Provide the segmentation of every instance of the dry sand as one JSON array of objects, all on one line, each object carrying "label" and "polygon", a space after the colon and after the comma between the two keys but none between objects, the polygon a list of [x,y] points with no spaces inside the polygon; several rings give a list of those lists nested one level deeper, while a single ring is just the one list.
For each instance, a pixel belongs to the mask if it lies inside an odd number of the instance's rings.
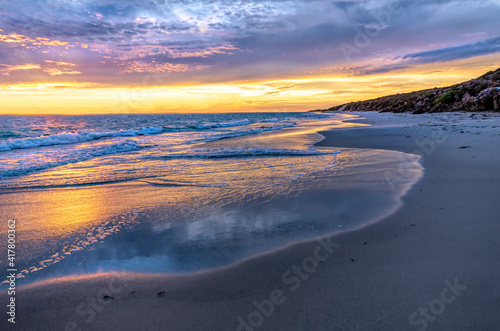
[{"label": "dry sand", "polygon": [[[469,114],[401,115],[366,113],[364,122],[375,125],[368,128],[346,129],[321,133],[327,138],[318,145],[327,146],[391,149],[423,154],[424,178],[416,184],[404,198],[402,208],[384,220],[355,231],[316,241],[298,243],[267,254],[251,258],[229,267],[209,272],[178,276],[120,274],[61,279],[18,288],[16,329],[23,330],[245,330],[423,330],[425,325],[427,330],[498,330],[500,323],[500,140],[500,117],[493,114],[478,115],[471,119]],[[303,280],[292,275],[294,266],[302,266],[310,271],[298,271]],[[11,329],[3,312],[0,329]],[[264,313],[259,312],[254,303],[262,303]],[[6,302],[6,293],[1,293],[1,302]]]}]

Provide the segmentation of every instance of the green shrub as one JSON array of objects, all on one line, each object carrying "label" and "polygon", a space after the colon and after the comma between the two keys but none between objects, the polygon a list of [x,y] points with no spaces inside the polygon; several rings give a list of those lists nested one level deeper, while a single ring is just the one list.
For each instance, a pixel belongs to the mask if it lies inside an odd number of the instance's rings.
[{"label": "green shrub", "polygon": [[442,103],[449,104],[454,102],[456,94],[459,92],[455,90],[452,90],[448,92],[441,95],[440,97],[435,100],[434,99],[434,104],[440,104]]}]

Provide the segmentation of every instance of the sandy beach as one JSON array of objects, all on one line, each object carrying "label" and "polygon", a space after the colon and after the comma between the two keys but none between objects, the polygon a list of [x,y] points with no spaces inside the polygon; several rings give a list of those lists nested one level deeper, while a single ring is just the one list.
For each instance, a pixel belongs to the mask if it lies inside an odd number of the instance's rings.
[{"label": "sandy beach", "polygon": [[[369,113],[357,113],[365,119],[355,121],[371,125],[320,132],[325,138],[315,146],[391,150],[420,155],[425,176],[402,197],[402,206],[395,212],[382,220],[355,230],[292,244],[274,251],[251,257],[232,265],[207,272],[175,275],[120,273],[53,279],[19,287],[16,291],[16,329],[25,330],[336,330],[497,330],[500,323],[500,261],[500,206],[497,201],[500,196],[500,116],[494,113],[394,114]],[[402,176],[396,172],[387,175],[387,181],[398,181]],[[0,299],[5,303],[7,299],[6,292],[1,292]],[[3,317],[0,328],[5,329],[7,321]],[[404,170],[407,161],[402,158],[401,166]]]}]

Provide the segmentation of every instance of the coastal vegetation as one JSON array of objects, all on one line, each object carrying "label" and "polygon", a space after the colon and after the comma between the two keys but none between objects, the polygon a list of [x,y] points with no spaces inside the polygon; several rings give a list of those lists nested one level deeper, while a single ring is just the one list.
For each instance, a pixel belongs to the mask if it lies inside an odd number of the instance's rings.
[{"label": "coastal vegetation", "polygon": [[500,68],[494,71],[491,71],[480,77],[466,82],[443,88],[436,88],[408,93],[387,96],[371,100],[348,103],[332,107],[322,111],[368,111],[391,112],[397,113],[408,112],[416,114],[423,113],[466,111],[474,112],[481,111],[500,111]]}]

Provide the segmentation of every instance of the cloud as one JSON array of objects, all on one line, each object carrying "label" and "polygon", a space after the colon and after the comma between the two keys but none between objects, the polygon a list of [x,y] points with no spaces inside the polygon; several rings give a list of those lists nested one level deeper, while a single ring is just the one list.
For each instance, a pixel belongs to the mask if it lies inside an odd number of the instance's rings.
[{"label": "cloud", "polygon": [[0,74],[8,76],[10,73],[14,71],[24,70],[41,69],[40,65],[31,63],[24,63],[26,64],[14,65],[0,64]]},{"label": "cloud", "polygon": [[442,48],[426,51],[409,54],[402,57],[402,59],[410,59],[420,63],[443,62],[468,58],[472,57],[500,52],[500,36],[498,37],[492,38],[462,45]]},{"label": "cloud", "polygon": [[61,69],[57,68],[48,68],[42,70],[52,76],[66,75],[70,74],[69,75],[81,74],[81,72],[72,70],[69,70],[65,68]]},{"label": "cloud", "polygon": [[[339,46],[343,43],[353,44],[360,31],[379,31],[353,57],[352,69],[358,67],[358,74],[380,70],[394,70],[418,63],[445,61],[492,53],[498,46],[498,18],[500,14],[500,3],[495,0],[439,0],[335,1],[313,0],[149,0],[85,0],[79,1],[57,0],[19,0],[13,3],[1,4],[0,46],[12,46],[5,48],[0,47],[0,62],[10,65],[43,61],[59,61],[77,64],[74,69],[53,68],[48,74],[81,72],[81,76],[101,82],[135,83],[136,73],[153,72],[186,80],[243,79],[300,75],[312,72],[322,72],[324,68],[346,68],[346,60]],[[397,11],[387,14],[391,5],[397,7]]]},{"label": "cloud", "polygon": [[70,75],[78,75],[82,72],[75,70],[76,64],[67,62],[59,61],[45,60],[46,66],[45,64],[42,70],[47,73],[51,76]]},{"label": "cloud", "polygon": [[[57,40],[52,40],[48,38],[40,37],[31,38],[27,36],[20,34],[16,33],[6,34],[0,34],[0,42],[7,43],[17,44],[21,44],[22,46],[27,48],[31,47],[46,46],[65,46],[69,43]],[[4,30],[0,30],[1,33]]]},{"label": "cloud", "polygon": [[13,65],[4,64],[0,64],[0,74],[7,76],[11,75],[11,73],[19,71],[32,70],[39,69],[43,72],[47,73],[51,76],[56,76],[68,74],[72,75],[81,74],[80,71],[75,70],[76,64],[60,61],[56,61],[46,60],[38,64],[34,63],[12,64]]},{"label": "cloud", "polygon": [[491,38],[475,42],[457,46],[439,48],[427,51],[412,53],[400,56],[381,64],[369,64],[342,68],[343,72],[348,73],[354,76],[359,76],[386,73],[409,68],[421,64],[435,63],[466,59],[484,55],[492,54],[500,52],[500,35],[499,37]]},{"label": "cloud", "polygon": [[138,61],[129,61],[122,65],[123,70],[121,71],[124,73],[175,73],[184,72],[188,71],[201,70],[207,67],[207,66],[198,65],[178,64],[165,63],[159,64],[154,62]]}]

